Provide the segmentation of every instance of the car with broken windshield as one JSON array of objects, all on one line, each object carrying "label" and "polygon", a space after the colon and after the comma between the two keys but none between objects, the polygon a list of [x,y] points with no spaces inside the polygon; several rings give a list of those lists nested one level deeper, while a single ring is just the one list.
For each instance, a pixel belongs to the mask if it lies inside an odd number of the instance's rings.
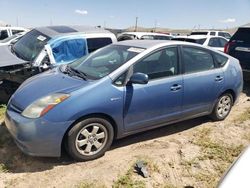
[{"label": "car with broken windshield", "polygon": [[61,64],[67,64],[92,52],[100,48],[116,41],[115,35],[108,31],[99,28],[80,26],[50,26],[48,27],[44,27],[36,28],[30,31],[14,44],[10,46],[0,46],[0,102],[6,103],[11,95],[23,81],[32,76]]}]

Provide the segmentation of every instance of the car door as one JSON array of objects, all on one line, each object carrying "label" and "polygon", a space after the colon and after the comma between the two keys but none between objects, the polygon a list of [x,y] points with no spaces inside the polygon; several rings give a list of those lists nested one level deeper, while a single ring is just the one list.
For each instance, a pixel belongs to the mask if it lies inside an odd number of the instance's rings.
[{"label": "car door", "polygon": [[183,74],[184,72],[183,78],[184,84],[183,107],[183,117],[197,116],[201,114],[206,114],[211,111],[214,103],[218,97],[219,94],[223,88],[224,79],[224,75],[222,69],[217,68],[212,55],[209,50],[206,50],[198,47],[186,46],[182,46],[182,56]]},{"label": "car door", "polygon": [[178,47],[170,47],[155,52],[143,59],[136,63],[132,68],[134,73],[138,72],[147,74],[149,78],[148,84],[144,85],[135,84],[126,86],[125,90],[124,109],[124,123],[126,131],[130,131],[147,128],[147,127],[166,122],[170,122],[178,119],[181,114],[182,99],[183,89],[182,85],[183,85],[182,75],[179,74],[178,57]]}]

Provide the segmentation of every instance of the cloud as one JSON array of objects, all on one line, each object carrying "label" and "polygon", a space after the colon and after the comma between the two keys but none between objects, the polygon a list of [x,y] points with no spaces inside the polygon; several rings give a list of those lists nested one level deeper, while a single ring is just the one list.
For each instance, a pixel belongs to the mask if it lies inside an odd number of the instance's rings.
[{"label": "cloud", "polygon": [[87,15],[88,13],[88,11],[86,10],[81,10],[77,9],[76,8],[75,13],[82,15]]},{"label": "cloud", "polygon": [[232,23],[236,22],[236,19],[234,18],[228,18],[224,20],[219,20],[219,22],[224,23]]}]

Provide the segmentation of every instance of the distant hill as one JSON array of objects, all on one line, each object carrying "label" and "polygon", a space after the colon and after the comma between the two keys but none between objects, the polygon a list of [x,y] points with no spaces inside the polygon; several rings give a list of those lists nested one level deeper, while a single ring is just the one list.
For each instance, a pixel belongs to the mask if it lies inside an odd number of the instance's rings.
[{"label": "distant hill", "polygon": [[[156,32],[169,33],[173,33],[177,34],[184,35],[190,34],[192,30],[190,29],[178,29],[162,28],[151,28],[137,27],[137,31],[142,32]],[[232,34],[233,34],[237,31],[238,27],[233,27],[235,28],[223,29],[212,29],[215,30],[223,30],[227,31]],[[133,26],[131,27],[130,27],[124,30],[125,31],[135,31],[135,27]],[[239,27],[247,26],[250,26],[250,23],[246,23],[248,24],[245,24]],[[204,29],[207,30],[209,29]]]}]

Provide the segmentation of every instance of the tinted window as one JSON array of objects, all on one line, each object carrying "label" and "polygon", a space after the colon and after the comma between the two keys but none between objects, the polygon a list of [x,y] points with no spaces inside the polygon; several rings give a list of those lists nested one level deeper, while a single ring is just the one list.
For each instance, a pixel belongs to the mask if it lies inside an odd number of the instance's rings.
[{"label": "tinted window", "polygon": [[24,31],[22,30],[12,30],[12,35],[22,32]]},{"label": "tinted window", "polygon": [[238,30],[233,36],[231,40],[242,41],[248,43],[250,43],[250,28],[239,28]]},{"label": "tinted window", "polygon": [[210,32],[211,37],[212,36],[215,36],[216,33],[214,32]]},{"label": "tinted window", "polygon": [[76,59],[83,57],[87,53],[86,48],[86,41],[83,39],[75,39],[71,40],[63,41],[52,46],[52,50],[55,60],[57,63],[61,63],[70,62]]},{"label": "tinted window", "polygon": [[220,38],[219,40],[222,47],[224,47],[228,41],[226,39]]},{"label": "tinted window", "polygon": [[185,39],[185,41],[194,43],[201,44],[202,45],[206,40],[206,38],[202,39],[192,39],[189,38]]},{"label": "tinted window", "polygon": [[221,45],[219,38],[211,38],[209,41],[208,46],[213,47],[225,47]]},{"label": "tinted window", "polygon": [[8,34],[7,30],[1,30],[0,33],[0,40],[2,40],[6,38],[8,38]]},{"label": "tinted window", "polygon": [[218,65],[220,67],[224,66],[228,60],[228,58],[220,54],[216,53],[214,53],[214,59],[215,61]]},{"label": "tinted window", "polygon": [[207,32],[191,32],[191,35],[207,35],[209,33]]},{"label": "tinted window", "polygon": [[229,39],[231,38],[231,35],[228,33],[223,32],[219,32],[218,35],[226,38]]},{"label": "tinted window", "polygon": [[176,47],[172,47],[170,48],[164,49],[154,53],[150,55],[141,61],[135,64],[134,67],[134,73],[139,72],[147,74],[149,77],[149,79],[153,79],[176,75],[178,74],[178,56],[177,49]]},{"label": "tinted window", "polygon": [[111,38],[89,38],[88,40],[87,38],[88,52],[90,53],[96,50],[112,43],[112,42]]},{"label": "tinted window", "polygon": [[183,58],[185,73],[190,73],[204,71],[209,70],[214,68],[214,64],[212,55],[206,51],[197,48],[187,47],[183,47]]},{"label": "tinted window", "polygon": [[137,37],[134,35],[125,34],[120,36],[119,36],[117,40],[120,41],[129,40],[133,40]]}]

